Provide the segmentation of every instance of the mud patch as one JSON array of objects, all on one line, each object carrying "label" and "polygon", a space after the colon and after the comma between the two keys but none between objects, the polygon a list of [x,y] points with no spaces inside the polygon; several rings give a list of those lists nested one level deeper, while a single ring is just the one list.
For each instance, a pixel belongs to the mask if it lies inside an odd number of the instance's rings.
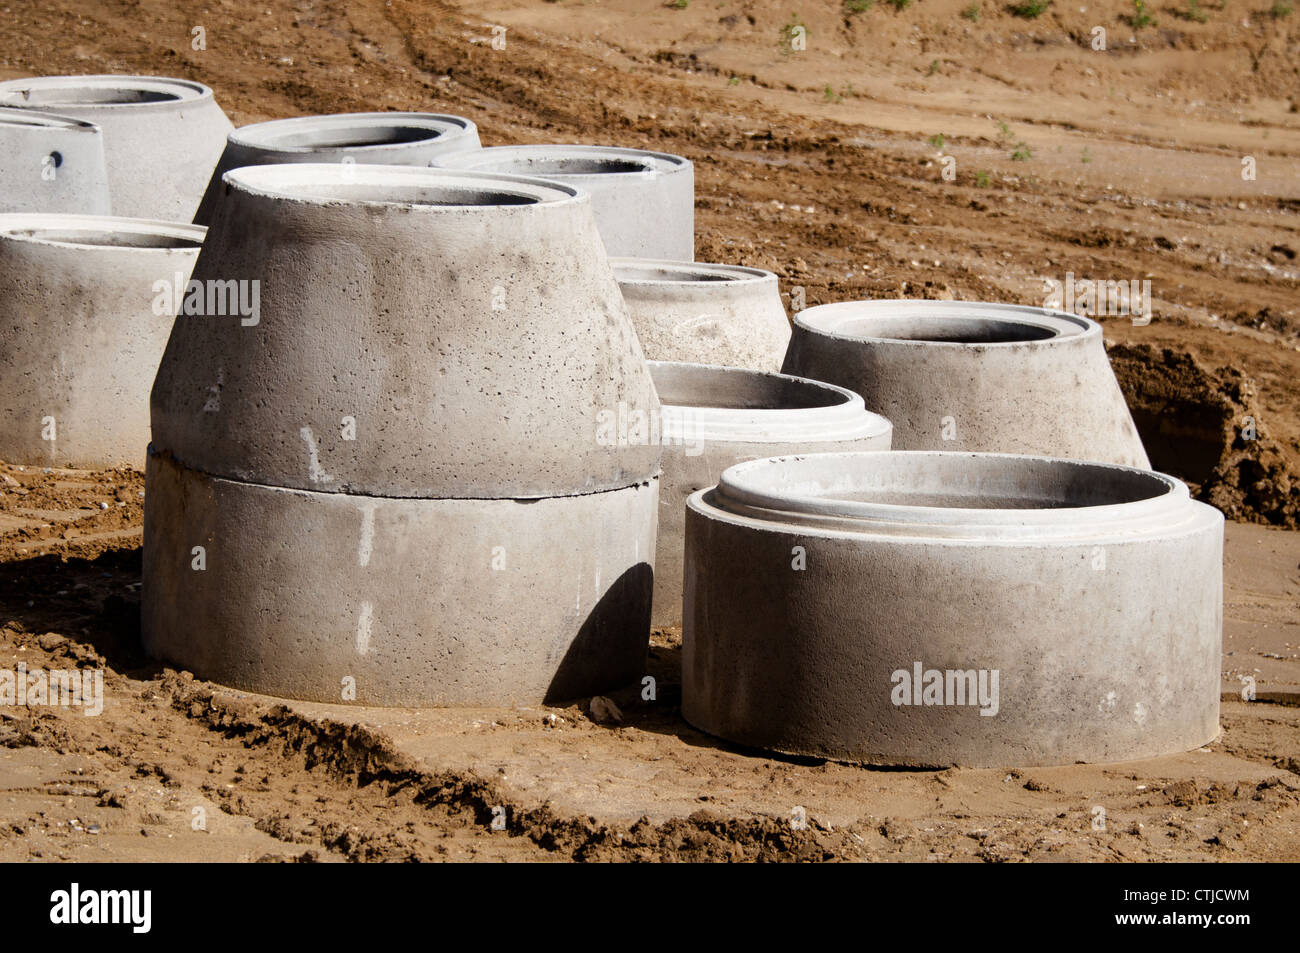
[{"label": "mud patch", "polygon": [[[1114,345],[1107,351],[1154,469],[1177,476],[1188,483],[1195,498],[1219,508],[1229,519],[1294,528],[1300,527],[1300,479],[1290,469],[1278,443],[1269,437],[1267,423],[1260,414],[1253,383],[1239,371],[1224,367],[1210,370],[1185,351],[1141,345]],[[1249,440],[1252,421],[1255,437]]]}]

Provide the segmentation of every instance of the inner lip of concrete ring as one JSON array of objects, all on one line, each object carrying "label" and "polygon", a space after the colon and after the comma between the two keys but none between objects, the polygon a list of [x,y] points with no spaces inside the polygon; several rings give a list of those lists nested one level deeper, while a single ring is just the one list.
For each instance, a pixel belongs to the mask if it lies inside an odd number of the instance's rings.
[{"label": "inner lip of concrete ring", "polygon": [[1089,319],[1063,312],[1029,306],[994,304],[979,302],[936,302],[920,300],[903,301],[849,302],[813,307],[794,316],[796,324],[818,332],[856,341],[876,341],[923,346],[1009,346],[1055,343],[1091,332],[1099,327]]},{"label": "inner lip of concrete ring", "polygon": [[684,166],[687,160],[670,154],[615,147],[572,145],[542,145],[538,146],[498,146],[456,156],[445,161],[448,167],[499,171],[548,177],[555,176],[601,176],[613,174],[643,175]]},{"label": "inner lip of concrete ring", "polygon": [[0,126],[21,126],[37,128],[56,128],[76,131],[97,132],[99,128],[92,122],[54,114],[37,112],[0,105]]},{"label": "inner lip of concrete ring", "polygon": [[420,116],[385,114],[329,117],[304,117],[258,124],[239,130],[233,137],[235,142],[248,147],[287,152],[308,152],[319,150],[397,146],[434,140],[449,132],[462,131],[467,127],[453,118],[428,114]]},{"label": "inner lip of concrete ring", "polygon": [[679,362],[647,361],[662,407],[663,435],[668,438],[749,441],[836,440],[889,432],[890,424],[883,418],[866,412],[861,396],[838,386],[791,376],[731,367]]},{"label": "inner lip of concrete ring", "polygon": [[741,266],[648,259],[615,257],[609,260],[619,285],[636,286],[663,286],[688,285],[701,282],[761,282],[773,275],[768,271]]},{"label": "inner lip of concrete ring", "polygon": [[136,251],[179,251],[200,249],[206,232],[203,227],[156,221],[106,218],[97,221],[94,217],[21,214],[0,217],[0,237],[75,248],[120,249]]},{"label": "inner lip of concrete ring", "polygon": [[577,188],[542,179],[476,171],[457,171],[434,168],[330,163],[249,166],[233,170],[222,176],[228,190],[235,185],[250,193],[295,200],[334,203],[443,207],[492,208],[533,205],[550,205],[587,199]]},{"label": "inner lip of concrete ring", "polygon": [[183,80],[149,77],[112,76],[66,77],[44,77],[27,80],[10,81],[9,87],[0,91],[0,105],[90,107],[127,107],[171,103],[200,98],[210,92],[203,85]]},{"label": "inner lip of concrete ring", "polygon": [[1100,528],[1133,534],[1168,521],[1191,500],[1186,485],[1173,477],[1130,467],[1033,456],[932,451],[866,451],[777,457],[737,464],[723,473],[708,502],[726,512],[757,519],[849,530],[890,526],[902,533],[954,536],[1094,536]]}]

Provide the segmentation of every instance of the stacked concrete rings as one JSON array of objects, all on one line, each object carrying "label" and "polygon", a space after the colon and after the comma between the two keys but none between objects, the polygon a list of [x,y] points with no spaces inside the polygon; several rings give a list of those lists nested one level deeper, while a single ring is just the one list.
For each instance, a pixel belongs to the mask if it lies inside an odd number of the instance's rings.
[{"label": "stacked concrete rings", "polygon": [[207,86],[187,80],[153,77],[107,75],[39,77],[0,82],[0,105],[45,111],[92,122],[102,129],[112,207],[114,215],[182,222],[190,222],[232,127]]},{"label": "stacked concrete rings", "polygon": [[101,132],[95,124],[68,117],[0,106],[0,213],[26,212],[107,215],[111,210],[107,172]]},{"label": "stacked concrete rings", "polygon": [[788,753],[864,762],[915,765],[1041,765],[1147,758],[1200,747],[1217,735],[1221,641],[1223,516],[1190,498],[1183,482],[1137,468],[1029,456],[895,451],[777,458],[740,464],[688,501],[683,649],[683,714],[696,727],[734,742]]},{"label": "stacked concrete rings", "polygon": [[618,258],[610,262],[648,359],[747,368],[762,371],[779,371],[790,340],[790,325],[781,299],[776,274],[759,269],[721,264]]},{"label": "stacked concrete rings", "polygon": [[382,112],[312,116],[265,122],[242,127],[231,133],[195,217],[195,223],[208,225],[224,173],[234,168],[270,164],[339,162],[426,166],[438,155],[481,148],[476,125],[463,117],[426,113]]},{"label": "stacked concrete rings", "polygon": [[596,220],[608,255],[689,261],[694,258],[694,165],[682,156],[625,148],[576,145],[528,145],[495,147],[438,158],[434,163],[440,167],[539,176],[581,188],[591,194]]},{"label": "stacked concrete rings", "polygon": [[663,446],[659,526],[655,564],[653,625],[672,626],[681,624],[686,500],[698,490],[715,484],[723,471],[737,462],[779,454],[840,450],[889,450],[892,428],[889,421],[866,410],[861,397],[837,386],[792,377],[737,368],[651,361],[649,366],[663,406],[658,442]]},{"label": "stacked concrete rings", "polygon": [[859,392],[871,408],[895,423],[894,449],[1028,453],[1146,467],[1150,464],[1104,350],[1100,325],[1089,319],[1059,311],[1003,304],[914,300],[855,301],[815,307],[798,313],[783,372],[830,382]]},{"label": "stacked concrete rings", "polygon": [[257,317],[178,317],[153,389],[153,444],[147,475],[142,623],[147,650],[237,688],[296,698],[400,706],[529,704],[609,690],[641,676],[647,646],[658,489],[658,446],[598,434],[598,417],[610,407],[659,413],[653,384],[600,242],[585,193],[541,179],[392,166],[289,164],[230,171],[194,280],[258,282],[260,307]]},{"label": "stacked concrete rings", "polygon": [[205,233],[196,226],[95,216],[12,214],[0,216],[0,459],[19,464],[100,467],[143,464],[149,439],[149,390],[173,323],[173,302],[189,278]]}]

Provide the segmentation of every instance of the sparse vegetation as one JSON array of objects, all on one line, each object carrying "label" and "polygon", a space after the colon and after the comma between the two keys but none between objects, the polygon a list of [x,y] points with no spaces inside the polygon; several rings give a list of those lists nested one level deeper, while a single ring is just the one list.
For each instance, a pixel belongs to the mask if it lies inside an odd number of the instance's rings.
[{"label": "sparse vegetation", "polygon": [[942,150],[946,141],[942,134],[936,134],[929,137],[928,141],[931,146],[938,150]]},{"label": "sparse vegetation", "polygon": [[976,185],[980,188],[988,188],[990,185],[990,174],[986,171],[977,171],[975,175]]},{"label": "sparse vegetation", "polygon": [[1011,4],[1008,9],[1015,16],[1026,19],[1035,19],[1045,12],[1052,0],[1022,0],[1022,2]]},{"label": "sparse vegetation", "polygon": [[688,7],[690,0],[672,0],[667,5],[672,8],[677,9],[685,9]]},{"label": "sparse vegetation", "polygon": [[1175,10],[1174,13],[1181,18],[1190,21],[1201,23],[1207,22],[1208,15],[1200,6],[1199,0],[1187,0],[1187,9],[1182,11]]},{"label": "sparse vegetation", "polygon": [[981,8],[980,4],[977,0],[962,10],[961,15],[964,18],[975,23],[979,22],[981,15]]},{"label": "sparse vegetation", "polygon": [[1143,0],[1132,0],[1134,13],[1128,17],[1129,24],[1135,29],[1140,29],[1147,26],[1155,25],[1156,21]]},{"label": "sparse vegetation", "polygon": [[1294,9],[1292,4],[1286,0],[1275,0],[1269,12],[1271,16],[1276,19],[1282,19],[1290,16]]},{"label": "sparse vegetation", "polygon": [[733,75],[728,79],[728,86],[737,86],[740,82],[740,77]]},{"label": "sparse vegetation", "polygon": [[851,16],[868,11],[874,3],[874,0],[844,0],[843,9],[846,16]]},{"label": "sparse vegetation", "polygon": [[[781,40],[780,44],[783,53],[788,54],[802,48],[807,39],[807,28],[797,14],[792,14],[791,20],[782,27],[780,32]],[[796,46],[796,40],[800,41],[799,46]]]},{"label": "sparse vegetation", "polygon": [[1080,161],[1085,164],[1092,162],[1092,157],[1087,147],[1084,147],[1081,156]]},{"label": "sparse vegetation", "polygon": [[940,65],[940,61],[937,58],[930,63],[927,75],[934,75],[939,71]]},{"label": "sparse vegetation", "polygon": [[1032,158],[1032,153],[1026,143],[1022,141],[1017,143],[1010,156],[1013,161],[1026,161]]},{"label": "sparse vegetation", "polygon": [[887,0],[896,10],[901,12],[911,6],[913,0]]}]

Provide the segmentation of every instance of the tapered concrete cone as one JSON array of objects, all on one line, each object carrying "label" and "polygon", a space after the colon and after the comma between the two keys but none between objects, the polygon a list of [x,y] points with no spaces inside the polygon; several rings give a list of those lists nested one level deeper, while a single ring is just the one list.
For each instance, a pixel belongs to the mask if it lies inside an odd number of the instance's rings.
[{"label": "tapered concrete cone", "polygon": [[663,446],[659,525],[655,561],[653,626],[681,625],[686,500],[696,491],[714,485],[724,470],[738,462],[775,455],[825,451],[889,450],[892,428],[889,421],[866,410],[860,397],[840,387],[798,378],[737,368],[651,361],[649,366],[664,409],[655,440]]},{"label": "tapered concrete cone", "polygon": [[608,255],[686,261],[694,259],[694,164],[680,156],[627,148],[575,145],[498,146],[439,158],[434,163],[443,168],[543,176],[590,192],[597,223]]},{"label": "tapered concrete cone", "polygon": [[776,274],[758,269],[729,265],[626,258],[615,258],[610,261],[642,346],[648,359],[744,368],[765,371],[779,371],[790,340],[790,324],[781,298]]},{"label": "tapered concrete cone", "polygon": [[1072,314],[1033,307],[972,302],[885,300],[849,302],[814,307],[797,314],[783,372],[834,383],[860,393],[869,407],[895,423],[894,449],[1029,453],[1146,467],[1150,464],[1105,352],[1100,324]]},{"label": "tapered concrete cone", "polygon": [[31,212],[95,215],[108,215],[111,209],[105,157],[101,132],[95,124],[68,117],[0,106],[0,213]]},{"label": "tapered concrete cone", "polygon": [[149,437],[149,390],[173,323],[173,288],[189,279],[205,230],[196,226],[96,216],[13,214],[0,216],[0,460],[25,465],[103,467],[144,464]]},{"label": "tapered concrete cone", "polygon": [[647,480],[658,471],[658,447],[598,444],[597,416],[623,405],[658,413],[653,383],[592,221],[589,198],[569,186],[521,177],[389,166],[281,165],[232,170],[193,278],[204,286],[233,281],[257,298],[257,315],[180,315],[153,390],[154,445],[186,466],[212,475],[273,486],[385,496],[456,498],[531,498],[623,488]]},{"label": "tapered concrete cone", "polygon": [[195,223],[206,225],[211,221],[212,207],[221,191],[221,177],[231,169],[255,165],[338,162],[364,164],[428,166],[436,156],[481,148],[476,124],[462,117],[428,113],[377,112],[312,116],[272,121],[242,127],[231,133],[195,216]]},{"label": "tapered concrete cone", "polygon": [[232,126],[207,86],[188,80],[158,77],[100,75],[37,77],[0,82],[0,105],[55,113],[97,124],[102,130],[113,214],[118,215],[181,222],[191,221]]},{"label": "tapered concrete cone", "polygon": [[688,500],[683,641],[683,715],[695,726],[733,742],[795,754],[872,763],[993,767],[1115,761],[1161,756],[1200,747],[1217,736],[1221,645],[1223,516],[1191,498],[1183,482],[1136,468],[1028,456],[896,451],[888,453],[822,454],[751,461],[726,470],[717,486]]},{"label": "tapered concrete cone", "polygon": [[587,195],[546,180],[393,166],[292,164],[229,171],[195,278],[202,288],[224,280],[260,288],[255,317],[179,315],[153,390],[154,450],[147,473],[142,630],[148,652],[242,689],[298,698],[402,706],[531,704],[612,690],[642,675],[649,631],[660,449],[597,428],[601,413],[628,405],[658,415],[659,401],[598,238]]}]

